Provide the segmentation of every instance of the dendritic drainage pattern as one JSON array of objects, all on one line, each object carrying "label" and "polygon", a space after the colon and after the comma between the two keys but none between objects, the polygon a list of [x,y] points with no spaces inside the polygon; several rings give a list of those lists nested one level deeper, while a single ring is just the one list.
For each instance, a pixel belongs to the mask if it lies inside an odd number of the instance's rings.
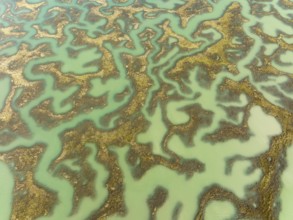
[{"label": "dendritic drainage pattern", "polygon": [[293,219],[291,208],[293,193],[292,169],[293,113],[293,0],[69,0],[0,0],[0,219],[78,220],[99,219],[216,220],[229,219],[234,220],[286,220]]}]

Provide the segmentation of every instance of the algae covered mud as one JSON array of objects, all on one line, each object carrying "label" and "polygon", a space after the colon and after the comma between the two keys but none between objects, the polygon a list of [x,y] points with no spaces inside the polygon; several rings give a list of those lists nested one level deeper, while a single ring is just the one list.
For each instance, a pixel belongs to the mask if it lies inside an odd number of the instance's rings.
[{"label": "algae covered mud", "polygon": [[293,0],[287,0],[66,0],[1,0],[0,7],[0,220],[17,219],[63,220],[105,219],[210,220],[234,219],[257,220],[292,220],[293,184],[292,176],[293,168],[293,42]]}]

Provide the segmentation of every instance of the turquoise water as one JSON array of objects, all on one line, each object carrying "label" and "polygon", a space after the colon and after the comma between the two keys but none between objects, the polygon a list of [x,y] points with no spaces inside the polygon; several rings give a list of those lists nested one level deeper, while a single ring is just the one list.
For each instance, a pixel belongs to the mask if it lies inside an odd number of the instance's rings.
[{"label": "turquoise water", "polygon": [[73,219],[159,219],[288,219],[290,215],[290,205],[291,180],[288,176],[291,169],[291,152],[293,137],[292,87],[293,49],[292,13],[293,7],[292,1],[216,1],[154,0],[54,1],[25,0],[19,1],[4,0],[0,4],[0,172],[0,203],[5,205],[0,211],[0,219]]}]

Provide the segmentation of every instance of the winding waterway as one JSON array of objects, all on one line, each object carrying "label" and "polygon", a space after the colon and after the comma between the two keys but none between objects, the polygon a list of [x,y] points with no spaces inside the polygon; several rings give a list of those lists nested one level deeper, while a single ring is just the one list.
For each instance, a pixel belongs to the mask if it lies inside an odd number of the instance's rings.
[{"label": "winding waterway", "polygon": [[293,0],[193,0],[22,0],[1,0],[0,6],[0,219],[72,220],[103,219],[211,220],[230,219],[288,220],[293,218],[290,208],[292,191],[293,92]]}]

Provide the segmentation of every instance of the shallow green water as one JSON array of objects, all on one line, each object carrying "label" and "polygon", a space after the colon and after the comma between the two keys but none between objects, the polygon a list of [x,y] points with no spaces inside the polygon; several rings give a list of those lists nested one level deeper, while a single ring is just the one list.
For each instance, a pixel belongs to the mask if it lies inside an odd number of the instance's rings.
[{"label": "shallow green water", "polygon": [[178,219],[182,220],[195,219],[290,219],[291,189],[291,152],[293,137],[293,101],[292,80],[293,56],[292,1],[234,1],[134,0],[74,1],[4,0],[0,4],[0,204],[6,204],[0,211],[0,219],[69,219],[73,220],[92,219]]}]

